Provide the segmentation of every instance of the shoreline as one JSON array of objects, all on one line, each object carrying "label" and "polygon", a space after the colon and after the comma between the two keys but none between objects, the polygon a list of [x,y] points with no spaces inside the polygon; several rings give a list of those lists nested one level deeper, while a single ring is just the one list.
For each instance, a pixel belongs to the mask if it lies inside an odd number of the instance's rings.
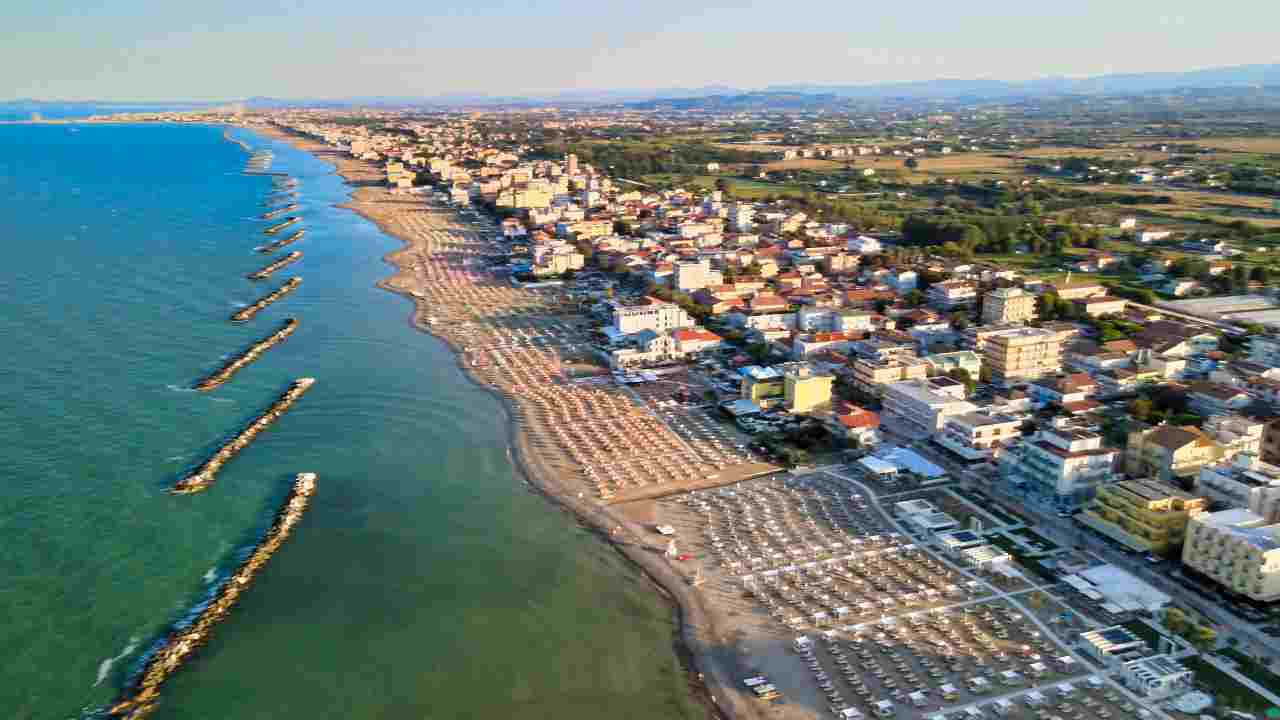
[{"label": "shoreline", "polygon": [[[657,547],[646,541],[645,528],[608,504],[598,503],[564,485],[532,450],[534,439],[522,419],[518,396],[483,380],[464,360],[467,351],[450,338],[433,330],[420,297],[404,286],[412,280],[410,255],[422,249],[423,241],[394,225],[401,211],[377,212],[375,206],[393,195],[381,184],[382,174],[365,161],[353,159],[324,144],[270,127],[252,127],[246,129],[288,144],[334,166],[334,171],[352,191],[347,201],[339,205],[374,223],[382,232],[403,244],[381,258],[396,271],[376,282],[377,287],[410,300],[414,306],[407,320],[410,326],[442,342],[450,349],[460,370],[472,384],[500,400],[506,419],[509,456],[516,472],[534,492],[568,513],[612,548],[654,586],[655,591],[671,605],[677,631],[673,651],[687,677],[690,694],[713,718],[764,718],[763,713],[737,693],[733,675],[736,668],[714,655],[713,648],[731,646],[692,585],[666,561]],[[427,209],[419,196],[409,196],[419,211]]]}]

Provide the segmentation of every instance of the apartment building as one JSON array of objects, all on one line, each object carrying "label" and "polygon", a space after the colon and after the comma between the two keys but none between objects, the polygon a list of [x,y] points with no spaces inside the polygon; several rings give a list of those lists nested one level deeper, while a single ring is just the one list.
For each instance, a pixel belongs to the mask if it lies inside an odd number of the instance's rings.
[{"label": "apartment building", "polygon": [[628,335],[646,330],[659,333],[685,327],[691,327],[696,324],[692,317],[676,304],[664,301],[656,298],[648,297],[642,303],[631,306],[616,304],[613,309],[613,321],[612,328],[617,334]]},{"label": "apartment building", "polygon": [[946,416],[942,431],[934,435],[932,441],[969,461],[989,460],[997,456],[1003,447],[1020,439],[1023,421],[1018,418],[997,413],[974,412]]},{"label": "apartment building", "polygon": [[850,362],[854,387],[865,394],[875,397],[882,397],[885,387],[890,384],[905,381],[926,379],[929,375],[930,364],[913,356],[904,356],[887,359],[856,357]]},{"label": "apartment building", "polygon": [[1229,457],[1242,453],[1249,453],[1261,456],[1263,440],[1266,430],[1266,422],[1235,414],[1213,415],[1201,426],[1205,433],[1214,439],[1223,449],[1223,457]]},{"label": "apartment building", "polygon": [[1272,523],[1280,522],[1280,467],[1261,461],[1257,455],[1252,453],[1242,453],[1233,458],[1202,467],[1196,480],[1196,491],[1215,501],[1228,506],[1245,508]]},{"label": "apartment building", "polygon": [[1049,330],[1028,327],[1003,330],[986,336],[983,351],[983,365],[992,383],[1002,387],[1055,374],[1061,370],[1062,340],[1059,333]]},{"label": "apartment building", "polygon": [[1186,566],[1215,581],[1229,591],[1259,602],[1280,602],[1280,524],[1269,524],[1263,517],[1242,508],[1202,514],[1190,518],[1183,547],[1182,560]]},{"label": "apartment building", "polygon": [[916,379],[892,383],[884,386],[882,419],[908,432],[924,437],[930,437],[942,430],[948,417],[976,411],[980,408],[966,400],[965,385],[946,377],[939,376],[925,379]]},{"label": "apartment building", "polygon": [[975,380],[981,375],[981,357],[975,352],[963,350],[946,353],[936,353],[925,356],[924,360],[936,374],[945,374],[957,369],[963,369]]},{"label": "apartment building", "polygon": [[808,363],[788,363],[780,366],[783,372],[785,408],[794,413],[802,413],[811,411],[831,402],[834,376],[828,373],[821,372]]},{"label": "apartment building", "polygon": [[691,292],[711,286],[718,286],[722,284],[723,278],[720,272],[711,270],[710,260],[706,258],[695,260],[680,260],[673,264],[672,284],[675,289],[684,292]]},{"label": "apartment building", "polygon": [[1128,480],[1098,487],[1095,498],[1084,512],[1075,516],[1077,522],[1094,529],[1137,551],[1164,554],[1181,545],[1185,534],[1188,518],[1207,509],[1208,501],[1204,498],[1194,496],[1168,484],[1149,480]]},{"label": "apartment building", "polygon": [[941,311],[950,311],[973,306],[977,300],[977,289],[972,283],[958,280],[952,280],[936,283],[930,286],[926,293],[926,301],[932,307]]},{"label": "apartment building", "polygon": [[1115,480],[1114,466],[1119,456],[1119,450],[1102,447],[1102,435],[1068,426],[1043,429],[1034,436],[1014,445],[1001,456],[1001,469],[1011,483],[1027,487],[1040,494],[1052,498],[1061,509],[1073,509],[1081,507],[1093,499],[1097,487]]},{"label": "apartment building", "polygon": [[1023,323],[1036,319],[1036,297],[1020,288],[1000,288],[987,293],[984,298],[982,310],[982,319],[984,324],[1000,324]]},{"label": "apartment building", "polygon": [[1162,424],[1158,426],[1139,426],[1129,432],[1124,461],[1125,472],[1132,477],[1150,477],[1164,482],[1189,483],[1197,476],[1201,468],[1220,459],[1223,449],[1199,428],[1194,426],[1174,426]]}]

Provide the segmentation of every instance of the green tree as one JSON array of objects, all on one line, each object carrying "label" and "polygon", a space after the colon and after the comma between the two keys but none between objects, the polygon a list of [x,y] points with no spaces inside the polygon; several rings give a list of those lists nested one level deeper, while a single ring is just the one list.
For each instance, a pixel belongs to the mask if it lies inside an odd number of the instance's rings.
[{"label": "green tree", "polygon": [[966,395],[970,395],[976,390],[976,381],[966,369],[957,367],[949,371],[946,375],[950,378],[965,385]]},{"label": "green tree", "polygon": [[904,296],[904,300],[910,307],[918,307],[923,303],[924,295],[919,289],[913,289]]},{"label": "green tree", "polygon": [[1131,402],[1129,406],[1130,415],[1135,418],[1144,422],[1150,417],[1153,407],[1152,402],[1146,398],[1138,398]]}]

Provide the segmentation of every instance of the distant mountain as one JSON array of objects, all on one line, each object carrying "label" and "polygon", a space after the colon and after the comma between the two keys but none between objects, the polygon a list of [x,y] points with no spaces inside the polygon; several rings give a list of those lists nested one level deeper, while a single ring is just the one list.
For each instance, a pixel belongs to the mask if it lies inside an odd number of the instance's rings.
[{"label": "distant mountain", "polygon": [[1184,72],[1170,72],[1115,74],[1083,78],[1052,77],[1025,82],[1011,82],[996,80],[939,79],[929,81],[842,86],[806,85],[770,86],[767,91],[806,93],[824,93],[844,98],[863,99],[905,98],[918,99],[1037,97],[1056,95],[1101,95],[1136,94],[1185,89],[1241,88],[1280,85],[1280,65],[1246,65]]}]

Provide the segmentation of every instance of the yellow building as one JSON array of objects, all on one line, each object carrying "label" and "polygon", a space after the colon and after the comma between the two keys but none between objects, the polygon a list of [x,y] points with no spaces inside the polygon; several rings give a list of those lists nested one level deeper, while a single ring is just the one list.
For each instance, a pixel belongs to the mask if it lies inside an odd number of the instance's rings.
[{"label": "yellow building", "polygon": [[1096,498],[1076,520],[1138,551],[1162,554],[1182,544],[1189,517],[1199,514],[1207,509],[1208,501],[1188,494],[1168,484],[1147,480],[1133,480],[1098,486]]},{"label": "yellow building", "polygon": [[740,389],[740,395],[742,399],[749,400],[762,408],[766,408],[777,403],[784,397],[785,385],[783,374],[776,369],[756,366],[743,368]]},{"label": "yellow building", "polygon": [[784,395],[786,408],[793,413],[804,413],[830,403],[835,376],[818,372],[806,363],[792,363],[784,366]]},{"label": "yellow building", "polygon": [[1129,432],[1125,455],[1125,472],[1131,476],[1140,477],[1151,477],[1164,482],[1172,482],[1195,478],[1202,467],[1220,459],[1223,454],[1222,447],[1196,426],[1180,426],[1160,425],[1155,427],[1143,426]]},{"label": "yellow building", "polygon": [[1272,602],[1280,600],[1280,524],[1268,524],[1265,519],[1247,510],[1237,508],[1213,513],[1201,513],[1189,519],[1181,560],[1189,568],[1217,582],[1230,591],[1259,602]]},{"label": "yellow building", "polygon": [[983,323],[988,325],[997,324],[1022,323],[1034,320],[1036,316],[1036,297],[1020,288],[1000,288],[987,293],[984,297],[982,312]]}]

